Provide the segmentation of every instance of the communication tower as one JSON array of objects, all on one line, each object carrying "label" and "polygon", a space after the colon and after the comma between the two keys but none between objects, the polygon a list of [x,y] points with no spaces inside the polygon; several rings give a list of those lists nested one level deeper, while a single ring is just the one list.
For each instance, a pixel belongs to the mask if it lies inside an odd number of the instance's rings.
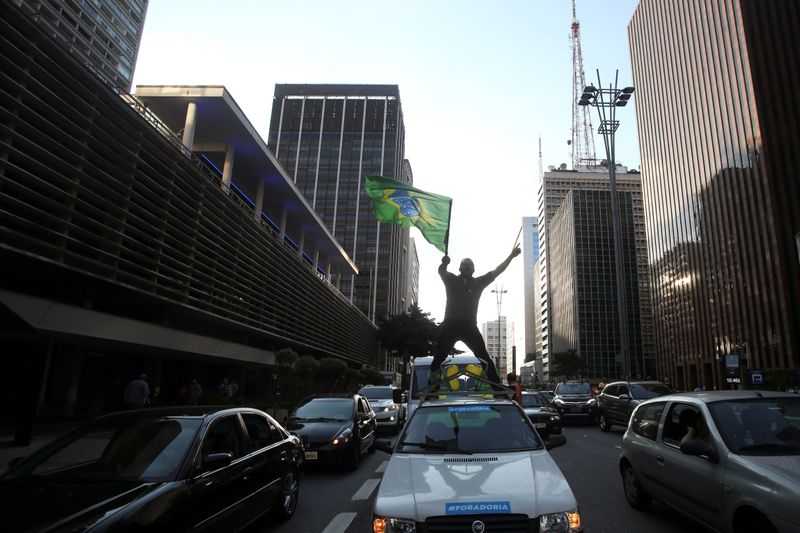
[{"label": "communication tower", "polygon": [[571,27],[571,41],[573,68],[572,109],[572,132],[571,144],[573,169],[580,165],[592,165],[596,163],[594,139],[590,115],[590,110],[588,106],[580,106],[576,103],[580,100],[586,86],[580,37],[580,25],[576,16],[576,7],[575,0],[572,0],[572,7],[573,19]]}]

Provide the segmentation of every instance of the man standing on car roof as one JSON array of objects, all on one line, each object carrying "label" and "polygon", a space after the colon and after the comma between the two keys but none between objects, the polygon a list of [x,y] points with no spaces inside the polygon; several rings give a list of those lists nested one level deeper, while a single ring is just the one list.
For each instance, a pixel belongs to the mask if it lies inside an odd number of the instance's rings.
[{"label": "man standing on car roof", "polygon": [[499,385],[500,380],[496,367],[487,351],[484,340],[477,326],[477,310],[482,291],[504,271],[515,257],[522,252],[517,244],[507,258],[494,270],[477,278],[473,277],[474,265],[471,259],[466,258],[461,261],[458,277],[446,270],[451,258],[443,256],[438,272],[445,285],[447,300],[444,320],[441,325],[434,358],[431,364],[429,383],[433,384],[442,381],[441,365],[457,341],[462,340],[474,354],[482,362],[489,380]]}]

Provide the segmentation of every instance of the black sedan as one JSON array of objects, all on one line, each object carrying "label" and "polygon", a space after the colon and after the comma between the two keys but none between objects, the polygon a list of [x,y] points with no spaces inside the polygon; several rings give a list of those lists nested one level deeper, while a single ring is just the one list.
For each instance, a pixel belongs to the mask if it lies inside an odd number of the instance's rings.
[{"label": "black sedan", "polygon": [[540,436],[545,439],[550,435],[562,433],[562,420],[559,413],[541,393],[537,392],[525,391],[522,395],[522,407],[525,413],[533,424]]},{"label": "black sedan", "polygon": [[0,531],[137,531],[238,530],[271,510],[278,520],[292,517],[298,504],[299,486],[298,472],[302,458],[302,445],[269,416],[255,409],[194,406],[179,408],[160,408],[110,414],[91,421],[49,444],[28,458],[13,462],[11,467],[0,479]]},{"label": "black sedan", "polygon": [[287,424],[287,429],[301,438],[304,446],[306,465],[325,462],[343,463],[356,470],[363,453],[373,453],[377,427],[376,415],[365,397],[359,395],[330,397],[309,397],[304,399],[292,413]]}]

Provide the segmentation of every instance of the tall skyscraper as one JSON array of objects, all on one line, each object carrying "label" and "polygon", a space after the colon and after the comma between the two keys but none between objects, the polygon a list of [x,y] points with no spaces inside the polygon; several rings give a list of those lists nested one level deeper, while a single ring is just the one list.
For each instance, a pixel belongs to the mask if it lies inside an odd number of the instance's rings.
[{"label": "tall skyscraper", "polygon": [[[586,360],[586,377],[607,380],[623,375],[625,366],[620,354],[620,329],[617,308],[616,271],[610,190],[572,190],[568,192],[549,224],[551,242],[549,247],[551,316],[549,337],[551,354],[573,349]],[[653,375],[654,367],[652,357],[645,358],[642,339],[642,318],[640,310],[639,273],[637,262],[632,192],[626,191],[619,194],[620,218],[626,298],[625,306],[629,339],[629,367],[632,376],[642,378]],[[642,275],[647,276],[646,263],[642,263]]]},{"label": "tall skyscraper", "polygon": [[407,291],[404,304],[406,309],[418,304],[419,300],[419,260],[414,237],[409,238],[408,254],[407,277]]},{"label": "tall skyscraper", "polygon": [[523,246],[523,258],[525,329],[525,352],[522,359],[529,354],[536,354],[536,359],[538,363],[537,372],[542,379],[541,351],[542,347],[540,282],[538,265],[539,257],[539,232],[538,217],[532,216],[522,218]]},{"label": "tall skyscraper", "polygon": [[292,85],[276,85],[268,144],[306,198],[359,268],[359,274],[334,280],[341,292],[374,321],[376,317],[399,314],[405,310],[409,229],[376,222],[369,197],[363,192],[363,176],[380,175],[413,184],[410,165],[404,159],[404,127],[398,85]]},{"label": "tall skyscraper", "polygon": [[488,353],[495,363],[498,373],[502,379],[505,379],[506,374],[511,371],[514,329],[513,323],[508,323],[506,316],[500,316],[498,320],[486,322],[482,324],[482,332]]},{"label": "tall skyscraper", "polygon": [[149,0],[11,0],[18,6],[60,44],[101,77],[126,92],[130,92],[134,70],[142,36],[144,23]]},{"label": "tall skyscraper", "polygon": [[[610,191],[608,167],[602,165],[592,166],[582,166],[577,170],[553,170],[544,174],[539,193],[539,207],[540,265],[542,329],[542,356],[544,379],[549,380],[550,357],[552,354],[554,313],[559,312],[553,308],[551,295],[554,289],[550,257],[551,251],[551,221],[570,191]],[[636,342],[640,342],[642,346],[641,352],[645,359],[653,355],[653,339],[644,212],[643,208],[641,174],[634,172],[628,172],[627,167],[617,164],[617,188],[620,194],[630,193],[632,203],[634,240],[636,252],[636,278],[627,278],[626,295],[639,294],[638,305],[641,323],[641,338],[637,341],[629,329],[629,346]],[[614,284],[608,290],[614,290]]]},{"label": "tall skyscraper", "polygon": [[632,18],[628,30],[637,101],[636,108],[642,166],[657,345],[658,373],[671,379],[677,388],[707,387],[736,387],[736,377],[725,374],[724,355],[738,355],[742,367],[787,369],[800,366],[800,260],[797,249],[800,221],[797,201],[800,197],[800,107],[796,96],[800,80],[800,11],[796,0],[673,0],[641,0]]}]

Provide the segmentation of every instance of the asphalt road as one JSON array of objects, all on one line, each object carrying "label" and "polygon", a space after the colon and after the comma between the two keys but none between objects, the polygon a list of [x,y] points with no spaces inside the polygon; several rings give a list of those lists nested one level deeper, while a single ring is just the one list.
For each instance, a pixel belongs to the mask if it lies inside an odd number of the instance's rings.
[{"label": "asphalt road", "polygon": [[[704,528],[655,501],[647,512],[633,510],[625,499],[617,464],[623,432],[623,428],[614,428],[608,433],[601,432],[597,426],[584,426],[575,424],[564,428],[567,444],[551,451],[552,456],[564,473],[578,501],[585,533],[653,532],[668,533],[705,532]],[[267,519],[251,528],[251,533],[271,532],[294,533],[342,533],[371,532],[371,516],[375,495],[389,456],[378,451],[364,457],[358,470],[352,471],[345,467],[312,467],[304,474],[301,484],[300,502],[295,516],[288,523],[277,525]]]}]

